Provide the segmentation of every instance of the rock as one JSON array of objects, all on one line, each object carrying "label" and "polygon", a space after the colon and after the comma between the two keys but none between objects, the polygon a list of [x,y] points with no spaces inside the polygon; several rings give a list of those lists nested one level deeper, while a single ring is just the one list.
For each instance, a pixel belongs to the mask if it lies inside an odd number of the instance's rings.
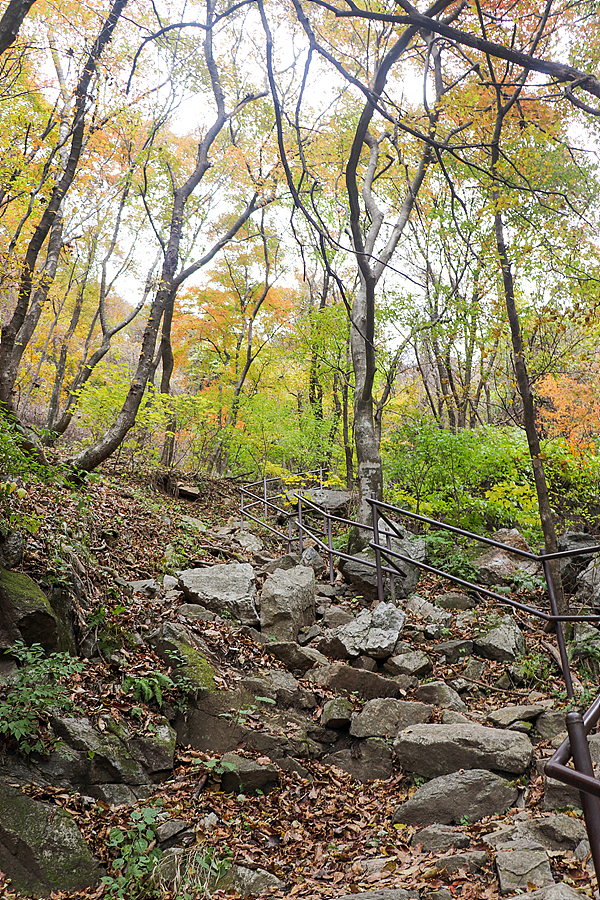
[{"label": "rock", "polygon": [[475,652],[484,657],[499,662],[511,662],[526,654],[526,646],[523,634],[516,624],[510,621],[506,621],[483,636],[476,639],[474,646]]},{"label": "rock", "polygon": [[9,649],[17,641],[21,640],[28,646],[38,642],[46,651],[56,650],[58,639],[58,628],[57,617],[48,600],[36,583],[26,575],[0,568],[0,651]]},{"label": "rock", "polygon": [[261,868],[253,869],[234,864],[220,881],[216,887],[220,889],[226,889],[232,886],[242,897],[262,895],[271,888],[276,888],[281,887],[282,883],[276,876]]},{"label": "rock", "polygon": [[415,594],[410,598],[405,607],[406,611],[415,616],[423,618],[442,625],[449,625],[452,621],[452,613],[442,610]]},{"label": "rock", "polygon": [[[350,582],[361,594],[371,601],[378,599],[376,568],[374,568],[375,556],[374,552],[370,549],[357,554],[350,560],[341,560],[340,568],[344,575],[345,580]],[[397,526],[402,538],[395,537],[391,539],[391,547],[395,552],[419,561],[424,561],[426,557],[426,542],[421,538],[413,535],[401,526]],[[408,597],[416,587],[421,572],[418,567],[399,559],[394,563],[400,571],[394,575],[395,595],[398,599]],[[389,582],[386,578],[384,585],[385,597],[390,597]],[[383,533],[380,538],[382,544],[386,544]]]},{"label": "rock", "polygon": [[300,645],[304,646],[316,640],[322,636],[324,632],[320,625],[314,624],[308,628],[300,629],[297,640]]},{"label": "rock", "polygon": [[315,648],[309,647],[303,647],[292,641],[287,641],[283,642],[270,642],[266,645],[266,649],[278,659],[290,670],[303,672],[312,668],[317,665],[321,666],[330,664],[328,659]]},{"label": "rock", "polygon": [[467,708],[457,692],[443,682],[437,681],[421,685],[416,689],[415,694],[418,700],[427,703],[443,708],[452,709],[459,711]]},{"label": "rock", "polygon": [[180,572],[179,585],[190,602],[200,605],[221,615],[228,615],[246,625],[257,626],[260,620],[256,607],[256,587],[252,565],[245,563],[219,564],[202,569],[197,568]]},{"label": "rock", "polygon": [[559,814],[549,817],[541,817],[528,823],[528,830],[536,836],[544,847],[551,850],[575,849],[581,841],[587,839],[587,833],[584,822],[572,816],[563,814]]},{"label": "rock", "polygon": [[10,530],[5,535],[0,528],[0,566],[8,569],[12,569],[19,565],[22,561],[24,553],[25,542],[23,536],[20,532]]},{"label": "rock", "polygon": [[466,594],[458,592],[447,592],[447,593],[437,596],[435,600],[435,605],[446,610],[467,610],[476,609],[478,602]]},{"label": "rock", "polygon": [[264,571],[270,574],[274,574],[278,569],[288,570],[294,568],[300,564],[300,557],[296,554],[286,554],[275,559],[264,566]]},{"label": "rock", "polygon": [[518,796],[518,789],[502,778],[486,770],[473,769],[469,771],[456,772],[435,778],[418,789],[410,799],[406,801],[393,812],[392,822],[412,825],[459,824],[466,816],[471,823],[487,816],[502,813],[514,803]]},{"label": "rock", "polygon": [[264,550],[264,545],[261,539],[257,536],[247,531],[242,531],[235,535],[232,540],[245,551],[249,553],[260,553]]},{"label": "rock", "polygon": [[197,604],[185,603],[178,607],[176,614],[193,621],[212,622],[219,618],[217,614]]},{"label": "rock", "polygon": [[469,640],[462,640],[458,639],[440,643],[435,646],[436,651],[442,653],[445,657],[447,664],[452,665],[463,660],[473,652],[473,641]]},{"label": "rock", "polygon": [[462,870],[472,874],[481,874],[485,867],[489,865],[491,861],[491,857],[487,852],[479,850],[443,856],[436,860],[436,868],[450,875]]},{"label": "rock", "polygon": [[186,515],[181,515],[180,518],[182,522],[190,526],[196,530],[200,532],[206,532],[207,528],[203,521],[195,517],[190,516]]},{"label": "rock", "polygon": [[380,603],[372,610],[364,610],[352,621],[333,630],[330,635],[326,635],[318,642],[317,647],[324,654],[344,659],[363,655],[376,659],[384,659],[391,656],[399,639],[406,617],[403,611],[391,603]]},{"label": "rock", "polygon": [[345,664],[339,663],[333,665],[321,667],[311,670],[307,674],[307,679],[313,683],[322,685],[336,691],[344,691],[348,693],[354,693],[362,699],[373,699],[377,697],[397,697],[400,690],[399,686],[392,680],[362,669],[357,669]]},{"label": "rock", "polygon": [[153,599],[162,593],[162,589],[155,579],[152,578],[146,579],[128,582],[134,593],[140,594],[150,599]]},{"label": "rock", "polygon": [[363,669],[372,672],[378,672],[378,665],[376,661],[370,657],[363,655],[354,658],[350,661],[350,665],[356,668]]},{"label": "rock", "polygon": [[525,900],[581,900],[581,895],[575,890],[564,882],[560,882],[532,892],[524,893],[520,895],[520,900],[525,897]]},{"label": "rock", "polygon": [[339,729],[349,726],[353,710],[353,703],[347,699],[338,697],[325,702],[321,718],[321,722],[324,727]]},{"label": "rock", "polygon": [[0,784],[0,868],[12,881],[12,890],[28,895],[47,896],[54,891],[78,891],[97,886],[101,877],[98,865],[91,855],[72,816],[61,808],[34,800],[15,788]]},{"label": "rock", "polygon": [[281,641],[296,641],[300,628],[313,624],[315,617],[315,574],[311,567],[297,566],[290,570],[279,569],[267,578],[262,588],[260,620],[262,633],[273,636]]},{"label": "rock", "polygon": [[349,611],[341,607],[334,605],[328,605],[324,611],[322,618],[322,624],[327,628],[334,628],[345,625],[353,621],[354,617]]},{"label": "rock", "polygon": [[433,707],[422,703],[406,701],[390,698],[377,698],[367,702],[359,713],[353,714],[350,734],[357,738],[372,737],[394,737],[403,729],[412,725],[427,722],[433,711]]},{"label": "rock", "polygon": [[428,655],[421,651],[412,651],[395,655],[386,661],[383,669],[393,675],[406,675],[420,677],[425,675],[432,670],[433,666],[432,661]]},{"label": "rock", "polygon": [[501,728],[506,728],[515,723],[520,721],[529,722],[536,719],[539,715],[545,711],[545,707],[539,704],[531,705],[509,706],[493,711],[488,714],[489,721]]},{"label": "rock", "polygon": [[328,755],[322,760],[326,765],[335,766],[347,772],[363,783],[376,780],[387,780],[392,774],[392,755],[391,748],[382,741],[374,738],[370,738],[349,749],[343,749]]},{"label": "rock", "polygon": [[223,771],[221,775],[221,790],[226,793],[252,793],[259,790],[265,793],[279,786],[280,780],[279,770],[276,766],[270,763],[265,764],[230,751],[224,755],[220,762],[220,767]]},{"label": "rock", "polygon": [[[541,567],[536,561],[521,557],[499,548],[487,546],[481,554],[470,560],[478,575],[478,581],[483,584],[491,586],[496,585],[511,586],[518,576],[539,576],[542,572]],[[530,553],[532,552],[524,539],[516,529],[502,529],[491,537],[500,542]]]},{"label": "rock", "polygon": [[303,566],[312,567],[316,574],[319,574],[325,571],[326,567],[326,563],[315,547],[308,547],[303,553],[301,557],[300,564]]},{"label": "rock", "polygon": [[554,883],[547,853],[543,848],[524,846],[517,840],[514,844],[503,849],[498,849],[496,853],[496,865],[501,893],[508,893],[532,887],[540,888]]},{"label": "rock", "polygon": [[180,623],[171,623],[167,621],[148,637],[147,642],[156,652],[164,662],[173,667],[173,679],[194,690],[205,690],[212,691],[216,690],[215,671],[206,654],[205,649],[201,643],[190,630]]},{"label": "rock", "polygon": [[346,894],[342,897],[332,898],[332,900],[415,900],[419,897],[417,892],[403,889],[381,889],[350,895]]},{"label": "rock", "polygon": [[410,840],[411,846],[422,845],[422,852],[429,852],[438,851],[445,852],[451,848],[460,849],[470,846],[470,837],[458,829],[445,824],[434,824],[417,831]]},{"label": "rock", "polygon": [[531,762],[533,750],[531,743],[525,735],[505,729],[490,728],[472,723],[452,725],[424,724],[412,726],[400,732],[393,745],[399,762],[403,770],[427,777],[434,777],[465,769],[485,769],[522,774]]},{"label": "rock", "polygon": [[596,556],[577,577],[576,581],[577,585],[577,600],[589,603],[592,607],[596,607],[600,605],[600,558]]},{"label": "rock", "polygon": [[345,516],[352,498],[352,496],[349,492],[342,490],[337,490],[318,488],[320,489],[310,489],[308,492],[309,499],[314,503],[326,511],[340,515]]},{"label": "rock", "polygon": [[581,797],[579,791],[573,787],[546,776],[544,779],[544,791],[543,810],[566,809],[576,809],[580,810],[582,807]]},{"label": "rock", "polygon": [[[575,592],[577,584],[577,575],[588,566],[594,555],[584,554],[574,557],[560,559],[560,567],[564,588],[569,593]],[[558,539],[558,547],[559,551],[569,550],[574,551],[597,545],[598,541],[591,535],[583,532],[564,532]]]},{"label": "rock", "polygon": [[468,717],[457,711],[452,709],[443,709],[441,717],[441,724],[458,724],[467,723],[471,720]]}]

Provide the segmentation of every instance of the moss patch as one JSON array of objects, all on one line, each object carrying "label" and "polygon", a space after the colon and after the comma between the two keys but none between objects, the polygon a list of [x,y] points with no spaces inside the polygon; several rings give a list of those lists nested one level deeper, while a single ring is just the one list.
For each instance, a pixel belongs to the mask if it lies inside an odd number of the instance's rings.
[{"label": "moss patch", "polygon": [[186,679],[193,684],[194,689],[214,692],[218,691],[215,679],[215,673],[213,667],[200,652],[184,642],[175,642],[178,657],[183,663],[176,668],[174,674],[175,680]]}]

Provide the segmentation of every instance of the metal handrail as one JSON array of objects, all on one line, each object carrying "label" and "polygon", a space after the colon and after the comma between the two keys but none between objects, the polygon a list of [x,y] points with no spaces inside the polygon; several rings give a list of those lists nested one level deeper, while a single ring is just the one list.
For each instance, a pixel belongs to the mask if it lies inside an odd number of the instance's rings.
[{"label": "metal handrail", "polygon": [[[600,550],[600,545],[551,553],[535,554],[401,508],[371,497],[373,525],[367,525],[330,513],[297,490],[268,496],[268,484],[280,479],[262,480],[242,488],[240,514],[243,529],[244,517],[256,522],[286,540],[290,552],[294,541],[298,542],[299,552],[303,551],[303,534],[308,535],[320,549],[328,553],[330,581],[334,581],[334,555],[347,561],[357,558],[333,548],[332,528],[334,524],[355,526],[373,533],[368,545],[375,551],[375,560],[360,558],[361,563],[377,570],[378,600],[384,601],[383,578],[389,576],[392,600],[395,601],[394,577],[403,573],[397,562],[403,562],[442,577],[500,603],[555,624],[563,674],[568,696],[572,700],[574,693],[562,622],[600,622],[600,615],[575,615],[559,614],[550,571],[549,563],[554,560],[594,554]],[[397,525],[390,518],[389,513],[402,518],[409,518],[479,542],[542,565],[550,603],[551,613],[517,601],[394,550],[391,545],[392,533],[401,538]],[[571,711],[566,715],[567,738],[545,766],[545,774],[579,790],[596,875],[600,882],[600,781],[594,777],[587,736],[600,719],[600,694],[585,713]],[[266,520],[269,509],[288,516],[288,531],[287,535],[252,513],[256,506],[262,506]],[[308,511],[323,517],[323,531],[326,541],[308,525],[304,513]],[[296,518],[274,502],[284,496],[289,501],[294,496],[296,503]],[[386,523],[385,544],[380,541],[380,519]],[[262,497],[249,489],[263,486]],[[252,501],[244,506],[244,496]],[[572,758],[575,768],[567,766]],[[314,474],[314,470],[298,475]]]}]

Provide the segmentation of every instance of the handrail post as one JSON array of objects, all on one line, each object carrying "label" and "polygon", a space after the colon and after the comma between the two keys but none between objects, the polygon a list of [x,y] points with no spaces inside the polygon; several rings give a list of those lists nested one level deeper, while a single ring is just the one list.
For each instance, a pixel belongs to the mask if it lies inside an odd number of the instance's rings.
[{"label": "handrail post", "polygon": [[291,514],[288,518],[288,554],[292,554],[292,541],[293,529],[292,525],[293,517]]},{"label": "handrail post", "polygon": [[244,488],[242,485],[241,490],[240,515],[240,528],[242,532],[244,529]]},{"label": "handrail post", "polygon": [[[389,578],[390,578],[390,582],[391,602],[396,606],[395,589],[395,581],[394,576],[392,571],[390,571]],[[391,536],[388,529],[386,529],[386,546],[389,551],[391,548]],[[393,570],[393,564],[389,567]]]},{"label": "handrail post", "polygon": [[329,514],[327,517],[327,536],[328,542],[329,564],[330,584],[334,584],[335,579],[334,572],[333,554],[332,533],[332,526],[331,517]]},{"label": "handrail post", "polygon": [[[561,621],[555,621],[557,640],[568,699],[574,698],[574,692],[567,651],[565,643],[563,626]],[[548,560],[543,559],[543,566],[548,592],[552,614],[555,616],[559,615],[557,606],[555,593]]]},{"label": "handrail post", "polygon": [[[567,714],[566,722],[575,770],[594,778],[593,770],[584,722],[581,713],[573,711]],[[580,791],[583,812],[597,879],[600,884],[600,799],[586,792]]]},{"label": "handrail post", "polygon": [[265,474],[263,477],[263,488],[264,510],[265,520],[268,516],[267,495],[267,479]]},{"label": "handrail post", "polygon": [[379,548],[378,512],[377,507],[377,501],[373,492],[370,499],[372,511],[373,527],[373,536],[375,548],[378,599],[380,603],[384,603],[383,581],[381,561],[381,554]]},{"label": "handrail post", "polygon": [[302,498],[300,494],[297,495],[298,505],[298,543],[299,555],[302,556],[303,550],[303,543],[302,520]]}]

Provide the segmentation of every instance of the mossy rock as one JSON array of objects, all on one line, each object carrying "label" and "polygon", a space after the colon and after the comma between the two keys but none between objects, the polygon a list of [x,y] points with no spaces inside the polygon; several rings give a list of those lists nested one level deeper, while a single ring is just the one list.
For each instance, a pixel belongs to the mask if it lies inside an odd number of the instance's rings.
[{"label": "mossy rock", "polygon": [[215,692],[218,690],[215,678],[215,669],[203,651],[199,648],[198,643],[190,631],[182,625],[175,623],[164,623],[159,630],[155,632],[149,637],[148,642],[155,650],[164,662],[173,667],[173,679],[181,686],[182,690],[192,693],[199,691]]},{"label": "mossy rock", "polygon": [[100,871],[97,863],[92,856],[72,816],[65,810],[35,800],[12,787],[0,784],[0,868],[11,880],[12,889],[33,897],[48,897],[52,891],[77,891],[97,886],[100,879]]},{"label": "mossy rock", "polygon": [[0,649],[9,649],[16,641],[21,640],[29,646],[37,642],[47,651],[57,650],[58,634],[59,630],[56,615],[45,595],[40,588],[29,576],[0,568]]}]

